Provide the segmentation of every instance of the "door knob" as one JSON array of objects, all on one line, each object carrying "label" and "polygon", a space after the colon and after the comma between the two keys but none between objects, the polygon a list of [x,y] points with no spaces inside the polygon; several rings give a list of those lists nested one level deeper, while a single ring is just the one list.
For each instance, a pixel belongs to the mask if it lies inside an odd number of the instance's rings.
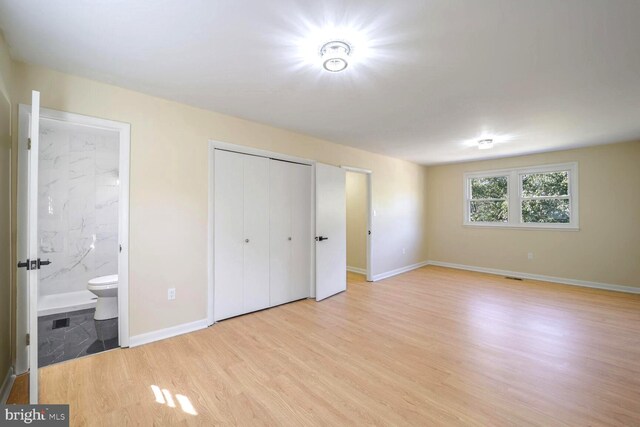
[{"label": "door knob", "polygon": [[290,237],[288,237],[288,241],[291,241],[293,239]]},{"label": "door knob", "polygon": [[321,241],[328,240],[328,237],[321,236],[317,236],[319,237],[316,237],[316,241]]},{"label": "door knob", "polygon": [[45,266],[51,264],[51,261],[49,260],[42,260],[38,259],[38,269],[41,266]]},{"label": "door knob", "polygon": [[249,239],[245,239],[245,243],[249,243],[250,240]]}]

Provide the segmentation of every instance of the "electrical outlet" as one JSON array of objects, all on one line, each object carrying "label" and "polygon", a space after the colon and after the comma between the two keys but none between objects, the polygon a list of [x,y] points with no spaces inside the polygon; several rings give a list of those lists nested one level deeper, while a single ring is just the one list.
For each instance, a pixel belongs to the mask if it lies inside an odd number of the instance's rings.
[{"label": "electrical outlet", "polygon": [[528,252],[528,260],[533,260],[534,258],[534,253],[532,252]]},{"label": "electrical outlet", "polygon": [[175,300],[176,296],[176,292],[175,288],[171,288],[169,289],[168,290],[168,300]]}]

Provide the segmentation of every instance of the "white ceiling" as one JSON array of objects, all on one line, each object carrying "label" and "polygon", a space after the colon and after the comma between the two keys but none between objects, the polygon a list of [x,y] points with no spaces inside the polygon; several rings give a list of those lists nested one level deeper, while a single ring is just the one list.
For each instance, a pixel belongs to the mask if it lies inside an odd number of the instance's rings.
[{"label": "white ceiling", "polygon": [[[400,1],[188,0],[0,0],[0,23],[14,58],[205,108],[293,130],[364,149],[427,164],[495,157],[630,140],[640,138],[640,0],[404,0]],[[316,48],[333,34],[353,43],[353,63],[344,73],[330,74],[317,65]],[[474,140],[493,135],[498,142],[492,150],[477,150]]]}]

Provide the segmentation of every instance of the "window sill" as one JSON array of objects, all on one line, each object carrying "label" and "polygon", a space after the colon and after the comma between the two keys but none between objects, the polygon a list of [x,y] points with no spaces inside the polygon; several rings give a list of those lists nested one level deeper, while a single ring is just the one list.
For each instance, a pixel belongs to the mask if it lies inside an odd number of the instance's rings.
[{"label": "window sill", "polygon": [[478,223],[464,223],[462,227],[469,228],[483,228],[504,229],[519,230],[542,231],[580,231],[579,226],[572,225],[568,226],[540,225],[524,225],[502,224],[494,224],[486,223],[482,224]]}]

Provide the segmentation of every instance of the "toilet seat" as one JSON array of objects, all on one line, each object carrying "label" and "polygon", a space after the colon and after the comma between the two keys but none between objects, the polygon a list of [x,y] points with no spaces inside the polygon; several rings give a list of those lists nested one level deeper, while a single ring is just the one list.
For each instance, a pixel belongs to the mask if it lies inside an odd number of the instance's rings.
[{"label": "toilet seat", "polygon": [[97,277],[92,279],[88,281],[88,285],[103,288],[109,288],[105,286],[112,285],[117,285],[118,281],[118,274],[113,274],[115,275],[110,275]]}]

